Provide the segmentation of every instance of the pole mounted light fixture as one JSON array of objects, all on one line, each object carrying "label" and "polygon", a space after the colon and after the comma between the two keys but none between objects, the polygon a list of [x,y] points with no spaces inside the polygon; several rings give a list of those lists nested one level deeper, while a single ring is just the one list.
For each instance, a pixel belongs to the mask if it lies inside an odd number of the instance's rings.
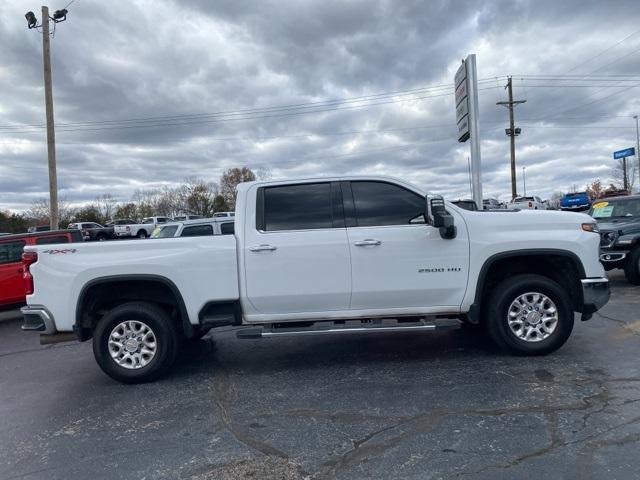
[{"label": "pole mounted light fixture", "polygon": [[51,17],[54,22],[57,23],[61,22],[66,20],[66,16],[68,12],[67,9],[63,9],[55,11],[53,17]]},{"label": "pole mounted light fixture", "polygon": [[36,16],[35,15],[32,11],[30,11],[25,14],[26,21],[27,20],[29,30],[30,29],[35,28],[39,25],[37,25],[38,21]]}]

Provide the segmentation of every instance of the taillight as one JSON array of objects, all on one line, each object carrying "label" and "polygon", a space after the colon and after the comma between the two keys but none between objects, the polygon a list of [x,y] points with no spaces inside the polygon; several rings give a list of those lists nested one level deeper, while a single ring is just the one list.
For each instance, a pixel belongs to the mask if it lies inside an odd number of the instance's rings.
[{"label": "taillight", "polygon": [[22,254],[23,272],[23,280],[25,288],[25,294],[28,295],[33,294],[34,288],[33,277],[30,272],[30,266],[36,262],[37,262],[38,257],[36,252],[25,252]]},{"label": "taillight", "polygon": [[129,231],[131,230],[130,226],[126,226],[126,230]]}]

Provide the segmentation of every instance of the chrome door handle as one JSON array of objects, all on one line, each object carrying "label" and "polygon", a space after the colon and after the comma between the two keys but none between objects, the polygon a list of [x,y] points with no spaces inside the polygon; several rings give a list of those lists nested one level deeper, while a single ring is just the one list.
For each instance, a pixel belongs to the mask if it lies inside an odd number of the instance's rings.
[{"label": "chrome door handle", "polygon": [[249,250],[253,252],[268,251],[274,251],[278,248],[276,247],[271,245],[265,244],[260,244],[262,245],[250,247]]},{"label": "chrome door handle", "polygon": [[355,246],[377,246],[381,245],[382,242],[378,240],[370,239],[365,239],[365,240],[353,242]]}]

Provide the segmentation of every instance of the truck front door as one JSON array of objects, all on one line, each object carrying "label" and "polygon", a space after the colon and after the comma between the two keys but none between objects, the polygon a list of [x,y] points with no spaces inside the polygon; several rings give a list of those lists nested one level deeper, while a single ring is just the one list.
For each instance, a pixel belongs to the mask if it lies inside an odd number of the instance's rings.
[{"label": "truck front door", "polygon": [[290,185],[260,187],[257,192],[255,225],[245,224],[244,250],[246,289],[247,298],[256,313],[272,315],[284,314],[313,316],[313,312],[341,311],[348,310],[351,290],[351,277],[350,256],[338,182],[315,182]]},{"label": "truck front door", "polygon": [[383,309],[446,310],[457,311],[462,302],[467,283],[469,262],[469,247],[466,227],[461,217],[455,215],[457,234],[455,239],[442,239],[437,229],[425,223],[425,200],[423,196],[399,185],[382,181],[343,181],[344,203],[352,267],[352,289],[351,310]]}]

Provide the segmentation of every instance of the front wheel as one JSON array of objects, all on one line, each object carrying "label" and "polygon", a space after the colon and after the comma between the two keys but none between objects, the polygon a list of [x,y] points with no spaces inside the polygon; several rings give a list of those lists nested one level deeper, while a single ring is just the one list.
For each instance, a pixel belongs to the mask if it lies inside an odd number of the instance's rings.
[{"label": "front wheel", "polygon": [[147,234],[145,230],[141,230],[137,233],[137,237],[141,239],[143,239],[147,237]]},{"label": "front wheel", "polygon": [[115,308],[106,314],[98,323],[93,336],[93,349],[96,360],[103,371],[115,380],[125,383],[140,383],[154,380],[165,374],[174,362],[178,347],[178,336],[175,325],[168,314],[159,306],[144,302],[129,302]]},{"label": "front wheel", "polygon": [[637,248],[629,254],[626,259],[624,265],[624,270],[625,276],[630,283],[634,285],[640,285],[640,248]]},{"label": "front wheel", "polygon": [[486,326],[493,341],[501,348],[517,355],[545,355],[558,349],[567,341],[573,329],[574,315],[570,298],[563,288],[554,281],[544,276],[531,274],[520,274],[502,281],[493,290],[488,299]]}]

